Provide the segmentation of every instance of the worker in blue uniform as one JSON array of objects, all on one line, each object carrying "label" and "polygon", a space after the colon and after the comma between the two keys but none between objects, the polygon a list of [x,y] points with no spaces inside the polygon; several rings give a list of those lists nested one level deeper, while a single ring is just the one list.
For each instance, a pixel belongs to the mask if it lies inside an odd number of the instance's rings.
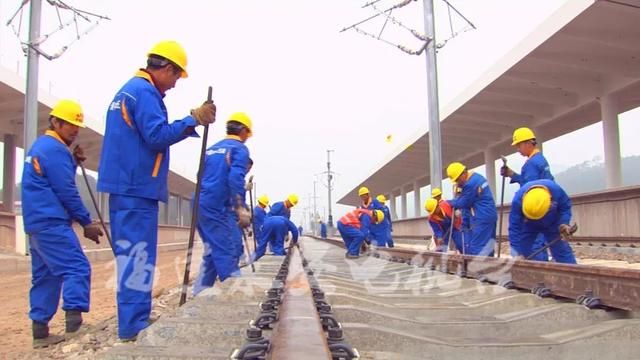
[{"label": "worker in blue uniform", "polygon": [[245,178],[248,167],[249,157],[249,151],[245,143],[252,134],[252,122],[248,115],[242,112],[238,112],[231,115],[226,124],[227,137],[207,149],[202,180],[197,227],[204,244],[205,250],[199,274],[194,283],[193,293],[196,295],[203,290],[213,286],[217,278],[222,282],[232,276],[239,276],[240,272],[237,258],[238,240],[235,235],[236,229],[248,227],[250,223],[250,213],[247,209],[245,202]]},{"label": "worker in blue uniform", "polygon": [[291,194],[283,201],[277,202],[272,205],[269,212],[268,212],[267,216],[283,216],[290,220],[291,211],[289,210],[297,204],[299,199],[296,194]]},{"label": "worker in blue uniform", "polygon": [[[551,180],[544,179],[527,182],[516,194],[512,202],[509,223],[509,235],[511,251],[513,256],[527,258],[535,250],[532,246],[538,234],[542,234],[546,245],[561,237],[566,240],[571,236],[570,226],[571,214],[571,202],[567,194],[558,184]],[[553,258],[556,262],[563,263],[575,264],[576,260],[570,245],[567,241],[560,240],[553,243],[549,248]]]},{"label": "worker in blue uniform", "polygon": [[[367,245],[373,244],[373,246],[380,247],[385,247],[387,242],[386,233],[385,223],[381,222],[380,224],[371,224],[370,230],[368,236],[364,240]],[[370,192],[368,188],[363,186],[358,189],[358,194],[362,201],[359,207],[360,209],[376,210],[374,209],[382,210],[382,204],[375,198],[371,197]]]},{"label": "worker in blue uniform", "polygon": [[392,226],[391,217],[389,209],[385,204],[387,200],[383,194],[379,194],[376,198],[377,203],[379,204],[379,208],[384,214],[384,221],[379,224],[373,224],[371,227],[371,231],[373,234],[373,238],[377,243],[378,247],[385,247],[394,248],[394,243],[392,237]]},{"label": "worker in blue uniform", "polygon": [[106,117],[106,127],[99,166],[98,191],[109,193],[109,214],[118,274],[117,294],[118,312],[118,336],[124,341],[134,340],[141,329],[148,327],[152,301],[151,295],[157,251],[158,201],[167,202],[168,196],[167,181],[168,177],[170,146],[191,136],[198,136],[194,129],[198,125],[207,125],[214,122],[216,109],[212,102],[208,102],[191,111],[190,115],[169,124],[164,98],[166,92],[175,86],[178,79],[187,77],[187,56],[183,48],[176,41],[162,41],[154,46],[147,55],[147,67],[139,70],[117,93],[109,106]]},{"label": "worker in blue uniform", "polygon": [[461,192],[459,197],[450,201],[454,209],[468,209],[471,213],[470,223],[471,227],[471,239],[469,239],[469,245],[465,252],[470,255],[493,256],[494,252],[495,239],[497,216],[497,212],[492,192],[486,179],[481,175],[467,170],[465,166],[458,162],[453,162],[447,168],[447,176],[461,188]]},{"label": "worker in blue uniform", "polygon": [[[516,173],[505,165],[501,169],[501,175],[511,178],[511,183],[518,183],[521,187],[531,181],[544,179],[555,180],[551,173],[549,164],[540,150],[536,147],[537,143],[535,134],[530,128],[522,127],[514,131],[512,139],[512,146],[516,147],[519,153],[527,159],[521,169],[521,174]],[[534,252],[539,249],[545,246],[544,236],[539,234],[534,243],[532,248]],[[537,254],[533,260],[544,261],[548,261],[548,255],[547,251],[542,251]]]},{"label": "worker in blue uniform", "polygon": [[373,223],[378,224],[384,221],[384,213],[380,210],[371,210],[359,208],[345,214],[338,222],[337,227],[347,249],[346,257],[350,259],[354,259],[359,257],[361,245],[369,233],[371,224]]},{"label": "worker in blue uniform", "polygon": [[299,229],[296,228],[295,224],[285,217],[276,215],[267,217],[264,222],[260,238],[258,240],[258,247],[252,257],[252,261],[255,261],[264,256],[268,243],[271,247],[274,255],[279,256],[287,255],[284,248],[285,237],[291,232],[293,245],[298,242],[299,234]]},{"label": "worker in blue uniform", "polygon": [[97,224],[92,223],[89,212],[82,202],[75,181],[77,162],[85,160],[83,151],[78,145],[72,152],[69,147],[77,137],[80,128],[85,128],[81,106],[77,102],[70,100],[61,100],[53,108],[49,115],[49,129],[33,143],[27,154],[22,176],[22,207],[25,233],[28,234],[32,265],[32,279],[30,293],[30,307],[29,316],[32,321],[33,348],[41,348],[63,341],[64,337],[49,334],[48,323],[57,311],[60,296],[62,292],[63,303],[62,308],[65,312],[65,333],[76,333],[82,324],[82,313],[90,310],[90,292],[91,270],[89,262],[71,225],[74,221],[83,226],[85,237],[99,244],[99,236],[104,235]]},{"label": "worker in blue uniform", "polygon": [[[471,222],[471,209],[459,209],[459,217],[462,221],[461,225],[462,227],[461,231],[462,243],[464,246],[464,253],[467,255],[470,241],[472,237]],[[453,189],[454,199],[460,196],[462,192],[462,188],[454,184]]]},{"label": "worker in blue uniform", "polygon": [[[436,245],[436,251],[441,252],[447,252],[450,236],[453,240],[457,251],[462,254],[466,254],[463,246],[462,237],[462,219],[454,216],[454,211],[449,201],[431,198],[426,200],[424,206],[429,215],[428,221],[432,229],[433,233],[434,241]],[[453,229],[451,225],[452,218],[454,223]]]},{"label": "worker in blue uniform", "polygon": [[254,208],[253,213],[253,219],[255,231],[254,238],[259,240],[262,227],[264,222],[267,215],[266,209],[269,204],[269,199],[267,195],[264,194],[257,198],[257,204]]},{"label": "worker in blue uniform", "polygon": [[298,230],[300,236],[301,235],[303,234],[303,228],[300,224],[300,226],[298,226]]},{"label": "worker in blue uniform", "polygon": [[321,238],[326,239],[327,237],[327,228],[326,224],[322,221],[320,221],[320,234]]}]

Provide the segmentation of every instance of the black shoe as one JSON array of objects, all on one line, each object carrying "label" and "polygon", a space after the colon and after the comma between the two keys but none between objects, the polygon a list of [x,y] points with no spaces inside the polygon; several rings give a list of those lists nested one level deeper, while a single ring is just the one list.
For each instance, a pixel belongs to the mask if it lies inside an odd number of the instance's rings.
[{"label": "black shoe", "polygon": [[81,311],[74,310],[66,311],[65,318],[65,333],[73,333],[79,330],[83,322],[82,315]]},{"label": "black shoe", "polygon": [[359,255],[355,255],[347,254],[346,257],[348,259],[355,259],[359,258]]},{"label": "black shoe", "polygon": [[49,329],[48,324],[41,323],[33,321],[32,323],[33,345],[33,349],[45,348],[51,345],[57,344],[65,340],[64,336],[56,335],[49,335]]}]

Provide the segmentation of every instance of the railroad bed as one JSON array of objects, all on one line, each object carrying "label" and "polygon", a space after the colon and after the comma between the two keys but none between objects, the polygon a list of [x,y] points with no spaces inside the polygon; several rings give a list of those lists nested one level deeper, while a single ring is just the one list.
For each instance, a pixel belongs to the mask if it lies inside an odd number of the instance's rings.
[{"label": "railroad bed", "polygon": [[[345,260],[345,250],[335,242],[303,238],[300,252],[295,247],[290,258],[266,256],[257,263],[255,275],[248,267],[243,269],[243,277],[226,281],[192,299],[174,314],[162,318],[142,333],[137,343],[114,347],[102,357],[108,359],[227,359],[232,355],[238,358],[304,359],[353,358],[358,355],[361,359],[541,359],[640,359],[640,319],[638,312],[640,272],[624,270],[624,276],[617,282],[610,270],[599,274],[596,267],[581,267],[567,276],[565,267],[531,262],[513,262],[498,268],[503,261],[480,262],[468,257],[418,254],[405,250],[382,251],[353,260]],[[592,293],[578,296],[581,306],[573,299],[556,297],[571,294],[586,286],[592,287]],[[526,290],[541,275],[546,283],[533,284],[535,295]],[[612,302],[608,297],[623,294],[624,299]],[[464,278],[458,275],[477,276],[482,280]],[[613,303],[629,310],[611,309]],[[600,291],[608,291],[607,296],[598,297]]]}]

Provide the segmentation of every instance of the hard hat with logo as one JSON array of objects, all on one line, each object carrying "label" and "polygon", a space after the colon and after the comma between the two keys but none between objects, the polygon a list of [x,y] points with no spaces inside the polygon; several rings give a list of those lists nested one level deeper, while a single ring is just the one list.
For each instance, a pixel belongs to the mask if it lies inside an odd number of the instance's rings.
[{"label": "hard hat with logo", "polygon": [[361,196],[365,194],[369,194],[369,190],[368,188],[363,186],[364,187],[359,188],[358,193],[359,196]]},{"label": "hard hat with logo", "polygon": [[424,206],[425,210],[430,214],[433,214],[436,209],[439,201],[433,198],[430,198],[425,201]]},{"label": "hard hat with logo", "polygon": [[379,202],[384,203],[387,201],[386,197],[382,194],[381,194],[376,197],[376,198]]},{"label": "hard hat with logo", "polygon": [[261,204],[266,207],[269,203],[269,199],[267,195],[265,194],[264,194],[259,197],[258,198],[258,203]]},{"label": "hard hat with logo", "polygon": [[435,197],[443,195],[442,194],[442,192],[440,188],[433,188],[431,192],[431,196],[435,198]]},{"label": "hard hat with logo", "polygon": [[533,187],[527,191],[523,198],[522,205],[522,210],[526,218],[533,220],[537,220],[540,219],[546,215],[551,205],[551,195],[547,188],[543,187]]},{"label": "hard hat with logo", "polygon": [[246,127],[247,128],[249,132],[249,136],[253,135],[252,125],[252,121],[248,115],[246,113],[242,112],[236,112],[232,114],[231,115],[227,121],[228,122],[234,121],[239,123]]},{"label": "hard hat with logo", "polygon": [[377,224],[381,223],[384,219],[384,212],[380,210],[376,209],[377,210],[373,210],[373,214],[374,213],[376,218],[375,223]]},{"label": "hard hat with logo", "polygon": [[525,127],[521,127],[521,128],[516,129],[513,134],[512,141],[512,146],[516,145],[519,143],[526,141],[535,139],[536,137],[533,131],[529,128]]},{"label": "hard hat with logo", "polygon": [[287,199],[292,206],[295,206],[298,202],[298,196],[295,194],[292,194],[288,195]]},{"label": "hard hat with logo", "polygon": [[52,109],[49,115],[55,117],[71,124],[82,128],[86,128],[84,121],[83,111],[79,103],[75,101],[67,99],[63,99],[58,102]]},{"label": "hard hat with logo", "polygon": [[170,40],[162,41],[158,43],[148,52],[147,56],[156,55],[166,59],[172,62],[182,70],[181,77],[184,78],[188,77],[187,68],[187,57],[186,53],[184,49],[178,42]]},{"label": "hard hat with logo", "polygon": [[466,168],[462,163],[458,162],[452,162],[447,168],[447,175],[452,181],[456,181],[463,173],[466,169]]}]

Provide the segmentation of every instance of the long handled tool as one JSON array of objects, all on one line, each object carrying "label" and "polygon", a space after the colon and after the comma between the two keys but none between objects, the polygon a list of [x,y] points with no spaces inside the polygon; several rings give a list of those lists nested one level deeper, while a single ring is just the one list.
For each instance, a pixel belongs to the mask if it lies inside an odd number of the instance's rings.
[{"label": "long handled tool", "polygon": [[451,224],[449,230],[448,239],[449,237],[448,244],[448,248],[451,249],[453,245],[453,249],[454,251],[458,248],[452,240],[452,236],[454,227],[455,217],[455,210],[456,209],[452,208],[451,219]]},{"label": "long handled tool", "polygon": [[[497,257],[500,258],[501,254],[502,231],[503,218],[504,212],[504,203],[505,185],[506,175],[503,173],[502,177],[501,196],[500,210],[498,230],[498,246]],[[501,156],[501,160],[503,161],[503,168],[507,168],[507,160],[505,156]]]},{"label": "long handled tool", "polygon": [[[197,178],[196,187],[194,197],[188,245],[186,261],[182,287],[179,305],[183,305],[186,301],[190,273],[196,226],[198,217],[199,201],[202,177],[204,169],[204,164],[207,141],[209,130],[209,125],[207,124],[204,128]],[[212,102],[212,87],[209,85],[207,98],[207,102]]]},{"label": "long handled tool", "polygon": [[[253,234],[254,250],[254,253],[257,248],[256,233],[254,218],[254,208],[253,195],[252,191],[249,191],[250,201],[251,222],[252,230]],[[253,176],[252,174],[249,178],[248,182],[252,184],[253,186]]]},{"label": "long handled tool", "polygon": [[[241,229],[244,242],[244,246],[246,249],[247,256],[247,260],[251,266],[252,272],[255,273],[255,268],[253,260],[251,257],[251,252],[248,246],[248,242],[245,230],[243,229]],[[257,249],[254,249],[254,254],[256,250]]]},{"label": "long handled tool", "polygon": [[[526,260],[529,260],[534,258],[539,254],[548,249],[559,241],[561,241],[563,237],[564,236],[560,235],[552,241],[547,244],[543,247],[539,249],[527,257]],[[578,229],[578,225],[574,223],[571,227],[570,229],[570,233],[571,235],[575,233]]]},{"label": "long handled tool", "polygon": [[85,182],[93,204],[96,210],[97,215],[104,230],[105,235],[107,239],[112,250],[113,250],[113,245],[111,237],[109,232],[107,229],[96,200],[94,195],[91,189],[86,172],[86,170],[82,162],[83,161],[78,161],[79,165],[80,165],[82,174]]}]

